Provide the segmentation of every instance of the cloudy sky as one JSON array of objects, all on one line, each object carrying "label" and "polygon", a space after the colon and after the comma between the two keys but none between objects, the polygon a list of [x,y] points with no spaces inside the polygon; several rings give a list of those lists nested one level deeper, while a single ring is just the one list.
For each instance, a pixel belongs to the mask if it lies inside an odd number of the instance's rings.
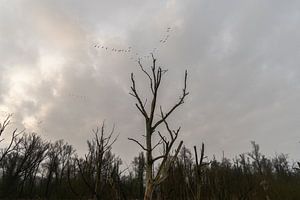
[{"label": "cloudy sky", "polygon": [[[134,105],[135,101],[129,94],[131,72],[135,72],[140,92],[147,94],[145,80],[137,65],[136,57],[141,57],[146,69],[150,65],[149,53],[154,50],[159,64],[170,71],[164,76],[159,104],[169,108],[180,96],[185,68],[189,71],[188,85],[189,95],[184,105],[175,112],[170,121],[173,127],[182,126],[181,137],[188,148],[206,142],[208,155],[221,155],[223,150],[228,157],[250,150],[250,141],[254,140],[261,145],[262,152],[270,156],[281,152],[289,154],[291,159],[300,159],[300,111],[299,107],[300,97],[300,1],[260,0],[239,1],[229,0],[141,0],[117,1],[91,0],[87,1],[75,0],[0,0],[0,112],[2,120],[6,113],[14,113],[12,126],[21,129],[25,127],[28,132],[33,131],[52,141],[59,139],[63,139],[74,145],[79,152],[86,151],[86,139],[91,138],[91,129],[105,121],[108,130],[115,124],[119,139],[114,145],[114,152],[129,162],[137,153],[138,147],[126,138],[133,137],[142,140],[143,120]],[[124,52],[130,48],[130,52]]]}]

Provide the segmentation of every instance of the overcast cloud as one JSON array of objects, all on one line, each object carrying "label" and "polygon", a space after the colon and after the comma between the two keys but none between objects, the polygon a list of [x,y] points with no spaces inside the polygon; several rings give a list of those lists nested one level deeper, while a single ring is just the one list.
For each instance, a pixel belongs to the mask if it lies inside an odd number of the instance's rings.
[{"label": "overcast cloud", "polygon": [[[230,157],[250,150],[250,141],[254,140],[261,145],[262,152],[268,155],[279,153],[288,153],[292,159],[299,159],[300,101],[300,1],[264,1],[258,0],[240,1],[228,0],[224,1],[204,0],[101,1],[97,0],[84,1],[78,0],[0,0],[0,113],[2,119],[6,112],[14,112],[14,126],[36,132],[50,140],[64,139],[75,146],[80,153],[86,149],[86,141],[91,135],[91,130],[106,120],[108,130],[116,123],[116,133],[120,133],[119,139],[114,145],[114,152],[129,162],[137,153],[139,147],[127,140],[128,136],[142,139],[143,120],[134,106],[134,99],[128,94],[130,86],[130,73],[135,72],[142,90],[142,76],[135,60],[135,52],[142,56],[144,65],[150,64],[149,52],[156,48],[155,54],[160,65],[169,69],[163,83],[161,104],[167,106],[176,101],[180,93],[185,69],[189,70],[188,88],[190,92],[185,104],[172,116],[171,124],[182,126],[181,138],[188,147],[206,142],[208,155],[221,155],[223,150]],[[126,49],[132,47],[132,53],[112,52],[111,49]],[[159,43],[168,34],[170,35],[166,43]],[[101,48],[94,48],[97,43]],[[165,32],[170,27],[170,32]]]}]

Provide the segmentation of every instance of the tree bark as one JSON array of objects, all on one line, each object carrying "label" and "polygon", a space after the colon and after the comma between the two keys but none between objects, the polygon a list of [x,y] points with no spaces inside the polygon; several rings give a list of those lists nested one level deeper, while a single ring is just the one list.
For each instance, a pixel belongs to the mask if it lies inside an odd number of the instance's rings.
[{"label": "tree bark", "polygon": [[154,187],[153,183],[147,182],[145,193],[144,198],[144,200],[152,200],[152,196],[154,191]]}]

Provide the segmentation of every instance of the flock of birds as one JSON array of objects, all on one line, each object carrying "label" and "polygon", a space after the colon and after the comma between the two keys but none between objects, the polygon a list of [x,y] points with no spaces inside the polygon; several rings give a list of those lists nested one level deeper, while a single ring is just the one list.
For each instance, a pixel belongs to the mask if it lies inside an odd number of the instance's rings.
[{"label": "flock of birds", "polygon": [[[158,40],[156,45],[148,54],[144,55],[143,55],[136,51],[135,50],[132,46],[129,46],[125,48],[119,48],[107,46],[108,45],[98,43],[94,44],[93,45],[94,48],[108,52],[112,52],[117,54],[122,55],[122,54],[128,56],[130,60],[138,61],[140,60],[153,58],[151,56],[151,54],[153,54],[157,51],[164,45],[166,44],[169,39],[171,35],[172,30],[173,31],[171,27],[168,27],[165,31],[162,37]],[[78,94],[72,92],[68,92],[70,93],[67,93],[68,97],[72,98],[77,101],[82,101],[86,102],[88,99],[88,97],[84,95]]]},{"label": "flock of birds", "polygon": [[131,46],[130,46],[126,48],[117,48],[108,46],[104,44],[101,44],[97,43],[93,45],[95,49],[96,48],[105,51],[116,53],[124,54],[128,56],[129,56],[130,60],[138,61],[143,59],[147,59],[151,58],[151,54],[153,54],[157,51],[164,45],[166,44],[169,39],[171,35],[172,29],[171,27],[168,27],[165,32],[163,36],[159,39],[155,47],[147,54],[140,54],[139,52],[135,51],[133,47]]},{"label": "flock of birds", "polygon": [[[130,60],[138,61],[140,60],[147,59],[151,58],[151,54],[153,54],[159,50],[162,46],[166,44],[170,37],[172,31],[172,27],[168,27],[164,33],[164,35],[158,40],[156,45],[149,53],[145,55],[141,54],[135,50],[132,46],[128,46],[127,48],[120,48],[110,47],[104,44],[100,44],[98,43],[93,45],[93,47],[104,51],[116,53],[121,55],[121,54],[129,56]],[[84,95],[77,94],[72,92],[67,92],[67,96],[75,100],[83,101],[87,101],[88,97]],[[45,132],[48,132],[43,128],[42,124],[43,122],[44,121],[40,120],[36,122],[35,122],[34,126],[39,129]],[[13,113],[7,112],[9,111],[0,110],[0,115],[3,117],[7,116],[12,114],[11,119],[13,118]],[[13,119],[10,123],[15,123]],[[23,124],[25,128],[28,124]]]},{"label": "flock of birds", "polygon": [[101,46],[100,44],[96,44],[94,47],[99,49],[100,48],[104,50],[110,50],[111,49],[111,51],[120,53],[124,53],[122,52],[126,53],[129,52],[127,53],[131,52],[131,48],[133,47],[128,47],[128,49],[120,49],[114,48],[110,48],[106,46]]},{"label": "flock of birds", "polygon": [[74,93],[68,93],[68,97],[70,97],[76,100],[88,101],[86,100],[88,100],[88,97],[87,96]]}]

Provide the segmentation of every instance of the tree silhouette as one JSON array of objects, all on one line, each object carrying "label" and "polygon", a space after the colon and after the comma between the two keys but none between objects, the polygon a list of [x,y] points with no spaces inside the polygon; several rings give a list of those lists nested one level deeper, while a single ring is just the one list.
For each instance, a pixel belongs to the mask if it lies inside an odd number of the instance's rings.
[{"label": "tree silhouette", "polygon": [[[144,200],[148,200],[152,199],[153,192],[158,185],[167,178],[170,166],[174,161],[184,141],[181,141],[175,149],[175,152],[172,156],[172,149],[180,131],[180,127],[175,130],[171,129],[167,121],[168,117],[181,105],[183,104],[185,99],[188,94],[187,90],[187,71],[185,71],[184,81],[184,85],[182,90],[182,94],[179,99],[170,109],[166,111],[164,111],[161,105],[157,111],[158,103],[158,94],[162,78],[166,71],[161,68],[156,66],[156,60],[152,53],[152,62],[151,71],[149,72],[144,68],[140,60],[138,62],[140,68],[147,78],[149,82],[150,89],[152,94],[150,98],[151,99],[149,108],[147,110],[147,101],[143,101],[136,87],[136,82],[133,73],[131,75],[131,79],[132,85],[130,94],[136,99],[136,106],[142,115],[145,121],[145,145],[141,144],[138,140],[132,138],[128,138],[138,144],[146,153],[146,188],[144,198]],[[155,157],[153,155],[153,150],[159,146],[163,146],[163,154]],[[164,136],[161,132],[156,130],[164,123],[166,132],[168,133],[168,137]],[[157,143],[153,143],[154,134],[160,137],[160,139]],[[155,161],[160,161],[158,164],[158,168],[156,172],[154,172]],[[160,119],[156,120],[155,119],[156,114],[160,114]]]}]

